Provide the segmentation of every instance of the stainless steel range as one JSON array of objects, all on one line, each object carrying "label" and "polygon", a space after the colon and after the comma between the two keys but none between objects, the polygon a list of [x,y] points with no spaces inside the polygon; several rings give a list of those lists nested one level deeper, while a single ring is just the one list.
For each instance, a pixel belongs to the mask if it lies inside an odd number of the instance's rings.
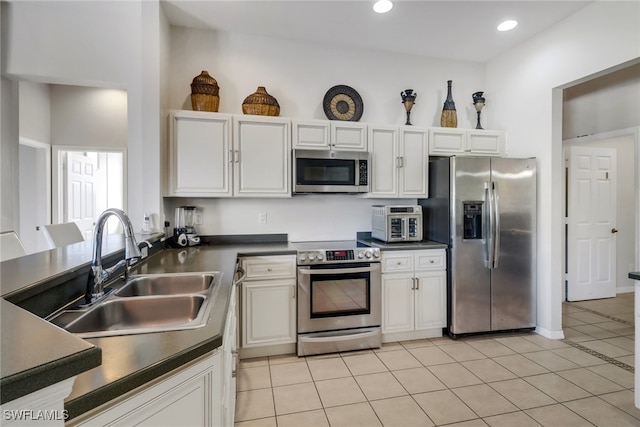
[{"label": "stainless steel range", "polygon": [[381,272],[379,248],[359,247],[355,241],[297,242],[298,286],[298,339],[297,352],[299,356],[381,347]]}]

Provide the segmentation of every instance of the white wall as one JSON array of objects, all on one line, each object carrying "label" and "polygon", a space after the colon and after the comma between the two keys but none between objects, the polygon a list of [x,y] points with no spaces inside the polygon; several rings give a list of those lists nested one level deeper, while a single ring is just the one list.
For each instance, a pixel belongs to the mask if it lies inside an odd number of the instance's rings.
[{"label": "white wall", "polygon": [[[143,212],[159,213],[161,209],[160,166],[160,125],[159,80],[160,68],[158,53],[160,49],[159,30],[163,18],[158,2],[125,1],[121,2],[103,1],[79,2],[75,1],[25,2],[3,3],[2,29],[3,57],[2,69],[3,77],[47,83],[116,88],[127,91],[128,133],[128,212],[136,228],[141,227]],[[18,221],[17,210],[10,215],[3,206],[3,226]],[[10,188],[4,186],[5,168],[3,171],[3,200],[15,198]],[[3,139],[3,158],[6,144],[17,146],[17,135],[9,139]],[[9,102],[3,94],[3,118],[5,113],[4,103]]]},{"label": "white wall", "polygon": [[[204,69],[216,79],[220,88],[220,112],[242,114],[241,106],[245,97],[255,92],[257,86],[263,86],[280,102],[280,116],[304,119],[326,119],[321,105],[325,92],[334,85],[343,84],[353,87],[363,99],[364,113],[360,121],[384,124],[404,124],[407,117],[399,95],[404,89],[413,88],[418,94],[412,113],[412,123],[417,126],[439,126],[441,112],[447,89],[447,80],[453,80],[453,95],[458,112],[458,126],[462,128],[475,128],[476,113],[472,103],[471,93],[485,89],[485,68],[483,64],[469,61],[442,60],[370,50],[341,48],[281,39],[186,28],[172,26],[171,31],[171,86],[170,100],[171,108],[191,110],[190,83]],[[483,123],[487,129],[496,124],[492,119],[491,92],[486,90],[488,104],[483,113]]]},{"label": "white wall", "polygon": [[563,99],[563,139],[568,139],[580,136],[596,134],[640,126],[640,63],[639,63],[594,79],[565,89]]},{"label": "white wall", "polygon": [[487,63],[487,90],[494,95],[493,109],[496,127],[506,129],[509,136],[509,152],[512,157],[533,156],[538,157],[538,248],[537,253],[538,271],[538,329],[542,334],[553,337],[562,337],[561,305],[563,276],[561,235],[563,231],[562,210],[562,191],[559,183],[563,182],[562,149],[562,95],[560,90],[554,90],[591,75],[640,57],[640,2],[595,2],[562,22]]},{"label": "white wall", "polygon": [[[321,104],[327,90],[336,84],[346,84],[357,90],[363,99],[364,111],[361,122],[396,125],[405,124],[406,116],[399,92],[410,87],[419,93],[411,117],[415,126],[438,126],[449,79],[453,80],[453,95],[457,107],[459,128],[475,128],[476,113],[472,103],[472,93],[484,89],[485,72],[483,63],[443,60],[357,49],[339,48],[280,39],[193,29],[173,26],[171,30],[171,55],[170,108],[191,110],[190,83],[202,70],[207,70],[217,81],[220,88],[220,113],[242,114],[241,106],[245,97],[262,85],[279,101],[282,116],[303,119],[326,119]],[[167,203],[166,217],[173,225],[173,207],[192,203],[202,208],[204,225],[197,227],[200,234],[288,233],[291,240],[353,239],[357,231],[370,231],[371,204],[415,203],[415,200],[386,200],[339,196],[316,195],[312,196],[295,196],[290,199],[266,199],[254,200],[220,199],[173,200]],[[489,129],[493,124],[490,104],[483,112],[483,125]],[[267,212],[267,224],[259,224],[257,220],[259,212]],[[491,91],[485,94],[491,100]]]},{"label": "white wall", "polygon": [[51,113],[50,109],[51,101],[51,96],[49,84],[38,83],[25,81],[19,82],[19,131],[21,137],[26,138],[48,144],[51,144]]},{"label": "white wall", "polygon": [[[416,199],[369,199],[351,195],[298,195],[288,199],[195,199],[175,198],[167,199],[167,220],[174,226],[175,208],[184,205],[195,205],[203,215],[203,224],[196,226],[197,232],[202,235],[255,234],[287,233],[290,241],[337,240],[355,239],[357,231],[371,231],[371,206],[377,204],[416,204]],[[261,213],[266,213],[267,224],[260,224],[257,217]]]}]

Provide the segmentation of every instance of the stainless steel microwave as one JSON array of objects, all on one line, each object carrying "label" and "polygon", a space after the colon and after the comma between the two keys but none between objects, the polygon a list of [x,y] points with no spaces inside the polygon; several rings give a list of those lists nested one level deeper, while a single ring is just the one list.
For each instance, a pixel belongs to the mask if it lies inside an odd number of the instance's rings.
[{"label": "stainless steel microwave", "polygon": [[325,150],[303,150],[295,149],[293,153],[293,193],[364,193],[369,192],[369,177],[370,155],[366,152]]}]

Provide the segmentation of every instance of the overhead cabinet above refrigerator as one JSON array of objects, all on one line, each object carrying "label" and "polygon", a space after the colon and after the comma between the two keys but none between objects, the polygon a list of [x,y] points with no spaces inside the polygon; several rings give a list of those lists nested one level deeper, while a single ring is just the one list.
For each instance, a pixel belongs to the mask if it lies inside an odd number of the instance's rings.
[{"label": "overhead cabinet above refrigerator", "polygon": [[418,200],[423,207],[424,238],[449,244],[448,259],[448,331],[451,336],[473,333],[534,328],[536,324],[536,160],[489,157],[452,157],[434,161],[429,164],[429,199]]}]

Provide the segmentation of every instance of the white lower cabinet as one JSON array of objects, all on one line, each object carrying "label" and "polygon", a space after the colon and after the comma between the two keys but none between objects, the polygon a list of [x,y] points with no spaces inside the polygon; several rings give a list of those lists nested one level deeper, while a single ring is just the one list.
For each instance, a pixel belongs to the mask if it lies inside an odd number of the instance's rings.
[{"label": "white lower cabinet", "polygon": [[83,426],[147,426],[152,427],[161,426],[223,426],[222,401],[223,386],[222,371],[222,354],[218,349],[163,377],[148,385],[142,386],[142,390],[136,389],[80,418],[72,420],[66,425]]},{"label": "white lower cabinet", "polygon": [[446,325],[446,253],[444,249],[430,250],[400,251],[382,251],[382,289],[383,311],[382,326],[383,342],[434,337],[442,336],[442,330]]},{"label": "white lower cabinet", "polygon": [[255,357],[268,355],[289,353],[293,351],[297,340],[296,317],[296,262],[295,255],[284,255],[280,256],[260,256],[241,258],[241,266],[247,274],[242,285],[241,309],[242,315],[241,353],[242,357]]}]

